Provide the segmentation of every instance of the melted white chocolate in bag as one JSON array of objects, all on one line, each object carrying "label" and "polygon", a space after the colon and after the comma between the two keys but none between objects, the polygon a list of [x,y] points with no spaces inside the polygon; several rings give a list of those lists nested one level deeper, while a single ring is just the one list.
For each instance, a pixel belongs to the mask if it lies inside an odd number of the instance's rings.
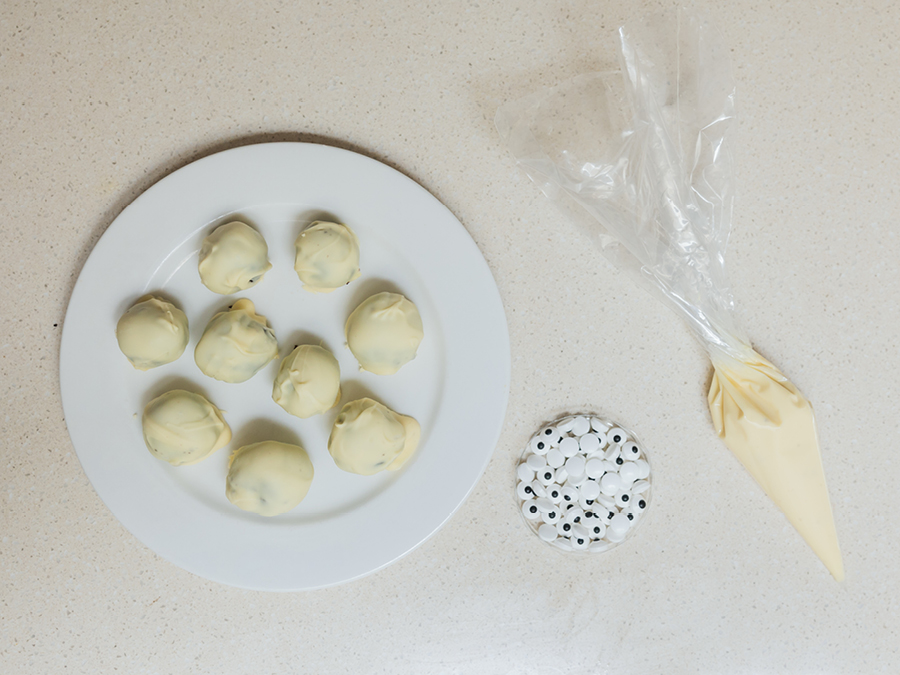
[{"label": "melted white chocolate in bag", "polygon": [[819,557],[836,580],[843,581],[844,570],[821,460],[812,406],[790,381],[772,364],[753,351],[746,362],[716,355],[713,360],[715,371],[708,397],[711,416],[718,434]]}]

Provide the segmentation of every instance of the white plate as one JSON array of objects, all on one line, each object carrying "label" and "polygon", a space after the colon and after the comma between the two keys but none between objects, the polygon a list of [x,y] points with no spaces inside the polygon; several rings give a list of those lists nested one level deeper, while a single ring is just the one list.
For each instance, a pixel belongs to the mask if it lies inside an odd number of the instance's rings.
[{"label": "white plate", "polygon": [[[327,146],[296,143],[275,143],[242,147],[204,158],[169,175],[136,199],[108,228],[83,268],[69,304],[62,336],[60,378],[67,425],[82,466],[103,501],[131,532],[159,555],[200,576],[234,586],[271,590],[313,589],[349,581],[384,567],[421,544],[451,516],[470,493],[487,464],[500,433],[508,397],[510,359],[507,327],[499,295],[483,256],[458,220],[427,191],[400,173],[365,156]],[[340,361],[345,402],[367,394],[420,421],[424,435],[418,453],[402,471],[367,477],[340,472],[329,457],[325,443],[338,408],[306,421],[290,416],[270,399],[278,360],[244,384],[224,384],[203,376],[192,359],[193,349],[209,318],[238,297],[249,297],[274,328],[282,358],[298,343],[322,341]],[[301,442],[314,462],[315,478],[307,498],[292,512],[268,519],[233,508],[223,494],[229,454],[239,446],[266,439]],[[150,455],[142,441],[140,415],[146,401],[175,386],[202,392],[222,410],[235,435],[231,444],[198,465],[174,468]],[[367,296],[384,289],[399,290],[418,305],[426,332],[417,358],[391,377],[362,373],[344,344],[343,324],[350,311]],[[191,343],[178,361],[147,372],[134,371],[117,347],[114,328],[120,315],[141,295],[158,290],[181,306],[190,321]],[[256,287],[234,296],[217,296],[200,284],[196,257],[202,240],[216,225],[235,217],[249,221],[266,237],[273,268]],[[304,291],[293,269],[293,242],[301,228],[324,213],[351,226],[360,238],[362,278],[331,294],[317,295]]]}]

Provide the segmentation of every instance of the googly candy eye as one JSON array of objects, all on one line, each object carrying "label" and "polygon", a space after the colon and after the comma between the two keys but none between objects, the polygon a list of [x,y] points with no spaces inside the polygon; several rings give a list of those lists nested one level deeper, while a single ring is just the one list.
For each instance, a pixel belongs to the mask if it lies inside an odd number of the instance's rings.
[{"label": "googly candy eye", "polygon": [[573,546],[576,550],[584,550],[588,548],[591,540],[590,535],[587,528],[580,524],[577,524],[572,526],[572,532],[570,536],[570,540]]},{"label": "googly candy eye", "polygon": [[607,535],[608,539],[613,534],[625,534],[631,526],[631,521],[628,519],[626,514],[620,513],[614,516],[609,522]]},{"label": "googly candy eye", "polygon": [[645,479],[649,477],[650,471],[649,463],[643,459],[639,459],[634,463],[639,467],[641,471],[640,478]]},{"label": "googly candy eye", "polygon": [[600,481],[600,487],[603,494],[611,497],[616,495],[622,489],[622,480],[618,474],[610,472],[605,474]]},{"label": "googly candy eye", "polygon": [[566,483],[566,485],[574,487],[579,487],[587,480],[587,476],[584,474],[577,476],[568,476]]},{"label": "googly candy eye", "polygon": [[547,492],[547,498],[551,500],[555,504],[559,504],[562,500],[561,490],[562,488],[554,483],[549,486]]},{"label": "googly candy eye", "polygon": [[538,528],[538,536],[543,540],[547,542],[551,542],[557,539],[557,533],[556,529],[554,525],[545,523]]},{"label": "googly candy eye", "polygon": [[587,527],[590,537],[595,540],[602,539],[606,534],[607,528],[603,520],[598,518],[595,520],[591,520]]},{"label": "googly candy eye", "polygon": [[646,510],[650,502],[644,497],[639,494],[634,496],[632,500],[631,509],[636,513],[641,513]]},{"label": "googly candy eye", "polygon": [[646,492],[650,487],[650,483],[645,480],[640,480],[635,482],[631,490],[634,493],[638,494]]},{"label": "googly candy eye", "polygon": [[579,489],[568,485],[564,485],[560,490],[563,502],[566,503],[572,503],[577,501],[579,497]]},{"label": "googly candy eye", "polygon": [[632,500],[632,496],[629,492],[625,491],[617,494],[615,498],[616,505],[620,508],[624,508],[630,506]]},{"label": "googly candy eye", "polygon": [[640,472],[640,468],[633,462],[628,461],[623,463],[619,470],[619,474],[624,483],[629,484],[633,483],[639,478]]},{"label": "googly candy eye", "polygon": [[537,479],[540,483],[546,487],[553,483],[554,483],[555,471],[549,467],[545,467],[545,468],[537,472]]},{"label": "googly candy eye", "polygon": [[562,453],[564,457],[569,458],[577,454],[580,450],[579,442],[576,438],[568,437],[562,440],[559,447],[560,452]]},{"label": "googly candy eye", "polygon": [[548,441],[551,447],[557,447],[562,438],[562,434],[554,427],[550,426],[543,429],[538,433],[538,437],[542,438],[543,440]]},{"label": "googly candy eye", "polygon": [[572,524],[564,520],[563,518],[556,523],[556,529],[559,536],[568,536],[571,532],[572,528]]},{"label": "googly candy eye", "polygon": [[579,497],[591,501],[596,500],[601,493],[600,485],[595,480],[587,480],[579,489]]},{"label": "googly candy eye", "polygon": [[525,500],[530,498],[534,495],[529,483],[523,481],[518,483],[516,489],[516,493],[519,499]]},{"label": "googly candy eye", "polygon": [[558,448],[553,448],[547,453],[546,460],[548,465],[555,469],[561,467],[565,462],[565,458],[562,452]]},{"label": "googly candy eye", "polygon": [[628,435],[622,428],[615,427],[610,429],[607,435],[609,442],[618,445],[625,443],[628,439]]},{"label": "googly candy eye", "polygon": [[622,447],[622,457],[626,460],[636,460],[640,457],[641,453],[639,446],[632,441],[627,441]]},{"label": "googly candy eye", "polygon": [[547,512],[542,513],[541,517],[544,522],[550,524],[555,525],[562,517],[560,512],[557,508]]},{"label": "googly candy eye", "polygon": [[604,465],[604,461],[598,458],[591,458],[586,463],[585,471],[588,478],[593,479],[599,479],[606,471]]},{"label": "googly candy eye", "polygon": [[594,431],[600,433],[605,434],[612,426],[601,419],[596,417],[592,417],[590,421],[591,427]]},{"label": "googly candy eye", "polygon": [[584,518],[585,514],[584,510],[578,507],[574,507],[576,508],[569,509],[566,513],[564,520],[569,523],[574,525],[580,523],[583,518]]},{"label": "googly candy eye", "polygon": [[534,470],[534,471],[538,471],[543,468],[547,465],[546,459],[542,456],[534,454],[532,454],[527,457],[526,462],[527,466]]},{"label": "googly candy eye", "polygon": [[569,477],[569,475],[564,466],[555,469],[555,482],[561,485],[565,484]]},{"label": "googly candy eye", "polygon": [[542,514],[547,513],[554,511],[557,507],[549,500],[545,498],[539,498],[535,500],[535,504],[539,510]]},{"label": "googly candy eye", "polygon": [[611,510],[615,508],[615,499],[602,494],[596,498],[595,503],[601,506],[607,510]]},{"label": "googly candy eye", "polygon": [[574,418],[571,433],[576,436],[581,436],[589,432],[591,427],[589,419],[582,416],[578,416]]},{"label": "googly candy eye", "polygon": [[544,485],[536,479],[529,484],[529,485],[535,498],[542,498],[546,497],[546,489]]},{"label": "googly candy eye", "polygon": [[529,448],[534,454],[541,455],[546,455],[551,447],[549,440],[545,440],[541,435],[535,435],[529,442]]},{"label": "googly candy eye", "polygon": [[567,459],[565,466],[566,470],[570,476],[579,476],[585,473],[585,467],[586,463],[584,457],[580,455],[575,455]]},{"label": "googly candy eye", "polygon": [[569,416],[557,422],[556,429],[563,434],[568,433],[571,431],[574,424],[574,417]]},{"label": "googly candy eye", "polygon": [[529,482],[534,479],[535,475],[535,470],[528,466],[527,463],[523,462],[517,466],[516,472],[517,476],[520,480]]},{"label": "googly candy eye", "polygon": [[588,433],[580,437],[579,441],[578,441],[581,453],[587,455],[592,453],[600,449],[600,442],[598,437],[592,433]]},{"label": "googly candy eye", "polygon": [[621,448],[617,445],[614,444],[609,446],[605,452],[603,457],[605,461],[613,462],[620,457],[621,453]]},{"label": "googly candy eye", "polygon": [[531,520],[540,520],[541,513],[533,499],[528,499],[522,505],[521,510],[526,519]]}]

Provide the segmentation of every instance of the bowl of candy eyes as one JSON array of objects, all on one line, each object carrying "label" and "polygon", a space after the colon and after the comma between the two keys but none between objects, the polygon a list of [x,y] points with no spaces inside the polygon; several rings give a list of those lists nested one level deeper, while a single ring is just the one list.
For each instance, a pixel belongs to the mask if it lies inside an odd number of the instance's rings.
[{"label": "bowl of candy eyes", "polygon": [[540,539],[561,550],[596,553],[610,550],[632,536],[650,504],[651,488],[651,469],[645,450],[633,433],[619,425],[591,413],[563,416],[540,428],[528,442],[517,467],[516,495],[524,522]]}]

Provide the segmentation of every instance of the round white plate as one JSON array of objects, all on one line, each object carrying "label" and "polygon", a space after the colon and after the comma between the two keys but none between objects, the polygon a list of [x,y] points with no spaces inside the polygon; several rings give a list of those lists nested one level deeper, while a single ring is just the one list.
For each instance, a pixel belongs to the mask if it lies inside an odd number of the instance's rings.
[{"label": "round white plate", "polygon": [[[236,148],[192,163],[155,184],[122,212],[98,242],[80,275],[69,304],[62,336],[60,374],[63,406],[70,435],[86,474],[109,509],[135,536],[164,558],[205,578],[244,588],[286,591],[319,588],[355,579],[388,565],[421,544],[451,516],[470,493],[487,464],[500,433],[508,397],[510,360],[507,326],[499,295],[485,260],[459,221],[427,191],[401,173],[365,156],[327,146],[297,143],[273,143]],[[244,384],[225,384],[204,376],[193,362],[193,350],[209,318],[239,297],[249,297],[274,328],[282,358],[300,343],[322,343],[337,356],[342,371],[343,403],[367,395],[421,422],[422,442],[414,458],[402,470],[366,477],[337,470],[326,449],[327,436],[339,408],[305,421],[289,415],[270,399],[280,358]],[[268,439],[302,443],[313,461],[316,474],[307,498],[291,512],[270,519],[242,512],[224,497],[228,455],[239,446]],[[145,403],[172,387],[202,392],[222,410],[235,435],[231,444],[198,465],[175,468],[153,457],[143,445],[140,417]],[[391,377],[362,372],[344,344],[343,321],[359,302],[382,289],[400,291],[418,305],[426,332],[417,358]],[[118,318],[138,297],[157,291],[186,311],[192,339],[182,358],[146,373],[134,370],[116,346],[115,327]],[[217,225],[237,217],[252,224],[266,237],[273,268],[257,286],[234,296],[219,296],[200,284],[196,258],[203,238]],[[305,224],[324,217],[346,223],[357,233],[361,244],[361,278],[329,295],[305,292],[293,269],[293,241]]]}]

